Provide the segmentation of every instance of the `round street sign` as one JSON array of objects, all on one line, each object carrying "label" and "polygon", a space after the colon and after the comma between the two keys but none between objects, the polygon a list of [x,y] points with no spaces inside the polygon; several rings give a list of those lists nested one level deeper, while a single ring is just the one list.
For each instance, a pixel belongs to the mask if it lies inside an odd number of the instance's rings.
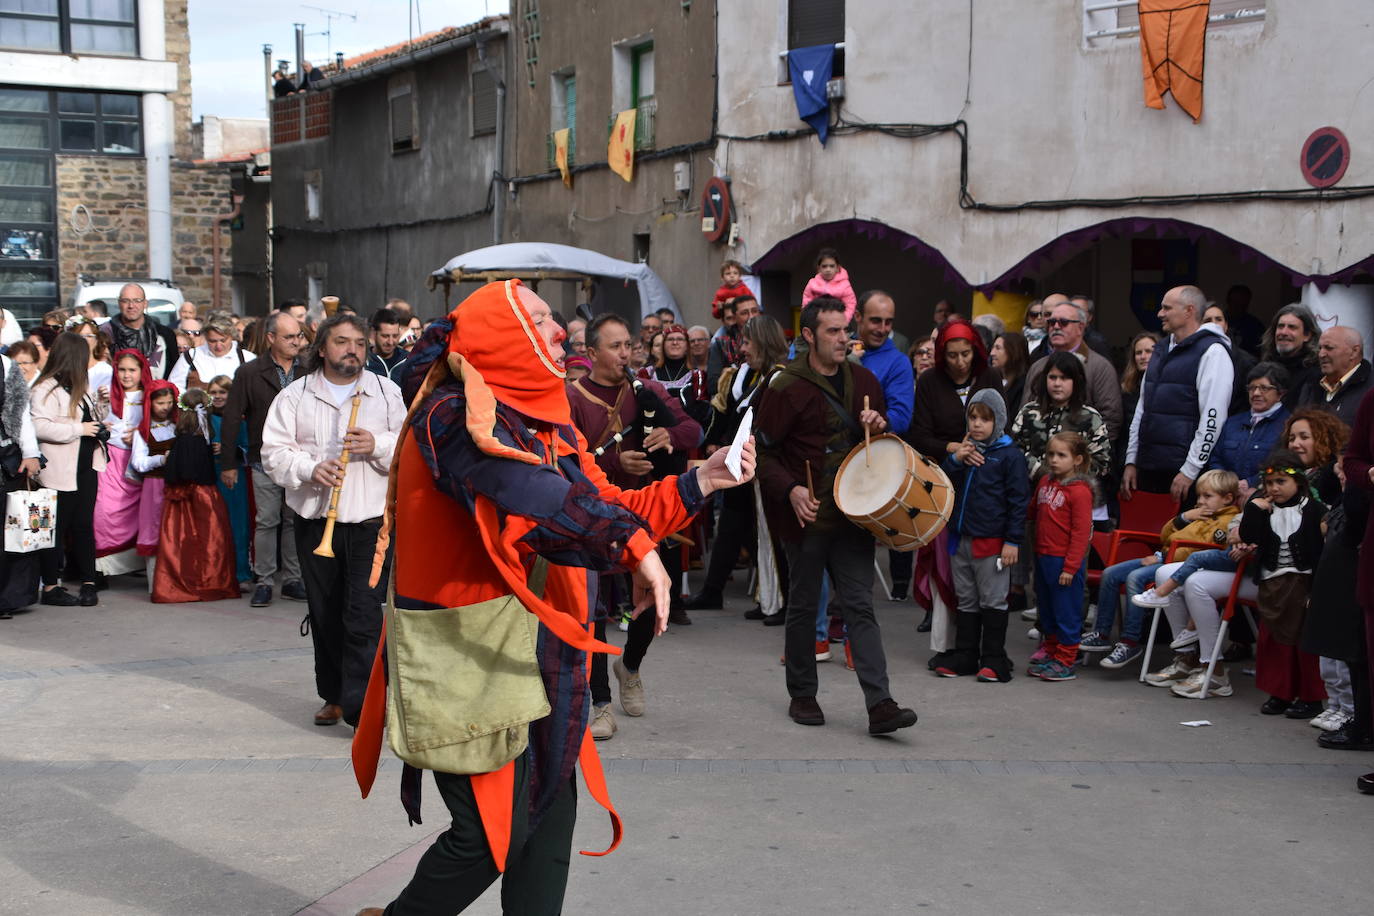
[{"label": "round street sign", "polygon": [[707,183],[704,189],[702,199],[702,232],[708,242],[716,242],[725,237],[730,227],[732,206],[729,187],[727,183],[719,177],[713,177]]},{"label": "round street sign", "polygon": [[1350,145],[1348,139],[1339,129],[1332,127],[1322,127],[1312,133],[1303,146],[1300,161],[1300,166],[1304,177],[1311,186],[1321,189],[1333,186],[1344,176],[1350,160]]}]

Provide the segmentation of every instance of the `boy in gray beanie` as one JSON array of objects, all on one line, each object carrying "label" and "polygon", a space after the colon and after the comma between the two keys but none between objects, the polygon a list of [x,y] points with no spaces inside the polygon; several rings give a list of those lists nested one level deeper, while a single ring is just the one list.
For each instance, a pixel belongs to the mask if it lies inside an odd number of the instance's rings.
[{"label": "boy in gray beanie", "polygon": [[1005,433],[1007,410],[1000,392],[993,389],[981,389],[970,398],[966,411],[967,433],[959,448],[941,463],[955,490],[955,505],[949,525],[953,535],[949,540],[953,583],[957,602],[955,648],[935,656],[934,671],[943,678],[975,674],[980,682],[1009,682],[1012,668],[1004,648],[1008,622],[1007,599],[1011,568],[1016,564],[1024,535],[1030,487],[1028,467],[1024,456]]}]

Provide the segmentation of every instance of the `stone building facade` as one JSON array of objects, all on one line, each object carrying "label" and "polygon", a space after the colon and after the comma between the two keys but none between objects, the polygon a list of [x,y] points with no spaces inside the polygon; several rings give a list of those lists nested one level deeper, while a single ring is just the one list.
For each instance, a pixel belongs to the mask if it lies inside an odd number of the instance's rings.
[{"label": "stone building facade", "polygon": [[[75,0],[57,0],[54,14],[0,11],[0,35],[7,44],[0,46],[0,241],[0,303],[27,324],[69,300],[80,274],[96,279],[152,278],[169,280],[194,302],[231,304],[231,246],[228,226],[221,227],[220,291],[213,290],[214,223],[234,207],[230,169],[218,162],[197,162],[191,122],[190,47],[187,0],[139,0],[131,5],[82,6]],[[71,20],[97,16],[96,28],[80,31]],[[96,34],[98,46],[85,46]]]}]

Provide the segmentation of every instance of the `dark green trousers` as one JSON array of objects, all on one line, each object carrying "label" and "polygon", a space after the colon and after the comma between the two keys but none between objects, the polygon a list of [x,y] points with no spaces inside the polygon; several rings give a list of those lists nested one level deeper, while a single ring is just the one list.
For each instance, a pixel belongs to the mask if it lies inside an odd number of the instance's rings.
[{"label": "dark green trousers", "polygon": [[502,912],[511,916],[556,916],[561,913],[569,868],[573,830],[576,817],[576,792],[572,778],[556,798],[535,831],[529,832],[529,777],[527,753],[516,760],[515,785],[511,840],[504,877],[496,870],[468,777],[434,772],[435,782],[452,816],[452,825],[423,856],[410,883],[385,911],[386,916],[448,916],[462,912],[502,876]]}]

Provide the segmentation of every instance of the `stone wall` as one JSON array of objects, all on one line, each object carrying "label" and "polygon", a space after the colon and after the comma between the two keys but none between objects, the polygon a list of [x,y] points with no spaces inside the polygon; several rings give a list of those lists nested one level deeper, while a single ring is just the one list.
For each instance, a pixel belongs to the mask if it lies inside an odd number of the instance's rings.
[{"label": "stone wall", "polygon": [[[231,177],[228,169],[218,164],[195,165],[185,162],[174,162],[172,168],[173,249],[174,279],[187,299],[206,306],[213,301],[213,233],[216,216],[232,209]],[[231,304],[230,281],[232,271],[230,229],[225,222],[221,227],[220,281],[221,305],[227,308]]]},{"label": "stone wall", "polygon": [[192,118],[191,104],[192,100],[190,63],[191,50],[188,20],[188,0],[164,0],[165,17],[165,38],[167,59],[176,61],[178,74],[177,90],[169,95],[173,108],[174,158],[189,159],[195,156],[191,132]]},{"label": "stone wall", "polygon": [[[139,158],[57,156],[57,188],[60,288],[63,301],[74,287],[78,272],[97,278],[148,276],[145,162]],[[188,300],[209,304],[213,298],[213,218],[232,209],[229,170],[222,165],[200,165],[178,161],[172,165],[173,253],[173,280]],[[230,232],[227,223],[221,229],[221,303],[229,306],[232,268]]]},{"label": "stone wall", "polygon": [[58,155],[56,159],[57,226],[60,294],[63,302],[74,288],[77,274],[84,273],[96,277],[139,277],[148,275],[148,265],[145,164],[143,160],[117,157]]}]

